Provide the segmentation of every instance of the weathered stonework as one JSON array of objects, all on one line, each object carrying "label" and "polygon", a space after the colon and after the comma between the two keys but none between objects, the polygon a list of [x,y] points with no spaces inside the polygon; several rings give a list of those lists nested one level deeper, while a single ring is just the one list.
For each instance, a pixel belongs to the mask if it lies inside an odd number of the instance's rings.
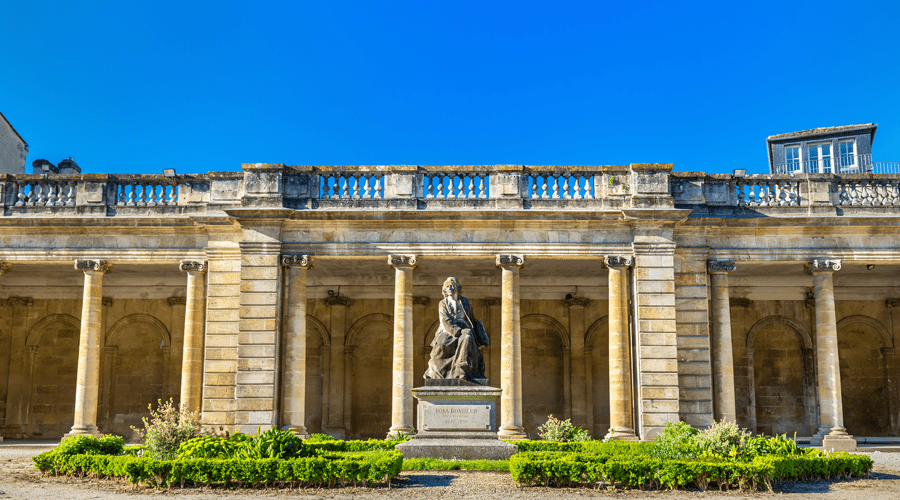
[{"label": "weathered stonework", "polygon": [[302,435],[319,431],[346,438],[378,437],[410,431],[419,417],[410,389],[421,384],[437,322],[440,285],[447,276],[459,277],[475,313],[491,335],[492,345],[482,349],[489,385],[503,389],[495,407],[501,438],[533,437],[549,414],[571,419],[597,436],[651,439],[668,423],[682,419],[699,428],[725,417],[758,432],[794,433],[843,449],[856,437],[897,435],[900,430],[895,344],[900,328],[896,289],[900,284],[900,175],[729,176],[671,171],[671,165],[641,164],[593,167],[525,166],[386,166],[334,167],[245,164],[243,170],[166,178],[152,175],[17,175],[0,178],[0,430],[3,438],[58,438],[68,432],[125,434],[158,398],[199,409],[210,429],[251,432],[279,425]]}]

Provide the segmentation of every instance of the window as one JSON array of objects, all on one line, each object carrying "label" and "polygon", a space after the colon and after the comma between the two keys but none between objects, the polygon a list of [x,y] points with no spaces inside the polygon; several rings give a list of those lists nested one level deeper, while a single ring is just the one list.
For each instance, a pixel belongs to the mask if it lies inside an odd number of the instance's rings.
[{"label": "window", "polygon": [[840,172],[857,171],[858,167],[856,158],[855,141],[853,140],[848,140],[839,142],[840,168]]},{"label": "window", "polygon": [[800,155],[800,145],[792,145],[790,146],[785,146],[785,173],[801,173],[802,171]]},{"label": "window", "polygon": [[828,143],[810,144],[808,147],[809,173],[832,173],[832,145],[829,141]]}]

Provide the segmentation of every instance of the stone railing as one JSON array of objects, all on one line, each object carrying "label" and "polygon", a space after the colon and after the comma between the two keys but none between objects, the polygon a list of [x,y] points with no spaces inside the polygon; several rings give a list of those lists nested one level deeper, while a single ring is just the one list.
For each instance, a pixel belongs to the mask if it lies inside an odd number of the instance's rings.
[{"label": "stone railing", "polygon": [[900,174],[852,174],[844,175],[822,174],[784,175],[755,175],[736,177],[726,174],[713,175],[691,172],[679,172],[671,174],[671,185],[673,200],[676,207],[693,209],[700,212],[709,211],[723,213],[727,206],[745,213],[749,210],[766,216],[810,213],[835,214],[839,215],[865,210],[873,214],[872,209],[882,209],[900,206]]}]

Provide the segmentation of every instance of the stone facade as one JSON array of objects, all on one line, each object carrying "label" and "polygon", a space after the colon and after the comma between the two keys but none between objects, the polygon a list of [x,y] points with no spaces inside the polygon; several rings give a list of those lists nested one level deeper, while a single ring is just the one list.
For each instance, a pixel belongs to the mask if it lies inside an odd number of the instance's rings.
[{"label": "stone facade", "polygon": [[208,427],[251,432],[278,425],[303,434],[322,432],[345,438],[380,437],[409,430],[418,417],[411,389],[421,385],[437,323],[442,281],[455,275],[492,338],[483,352],[490,384],[503,390],[497,404],[498,435],[509,438],[533,437],[548,415],[571,419],[598,438],[651,439],[669,422],[684,420],[700,428],[725,417],[758,432],[795,432],[821,443],[848,443],[852,436],[896,436],[900,425],[894,345],[900,331],[900,190],[900,175],[731,176],[672,172],[668,164],[586,167],[458,166],[325,167],[245,164],[242,171],[175,177],[124,175],[15,175],[1,179],[0,287],[0,434],[7,438],[58,438],[68,433],[130,432],[151,403],[168,398],[200,411]]},{"label": "stone facade", "polygon": [[25,173],[26,156],[29,150],[28,145],[0,112],[0,174],[20,174]]}]

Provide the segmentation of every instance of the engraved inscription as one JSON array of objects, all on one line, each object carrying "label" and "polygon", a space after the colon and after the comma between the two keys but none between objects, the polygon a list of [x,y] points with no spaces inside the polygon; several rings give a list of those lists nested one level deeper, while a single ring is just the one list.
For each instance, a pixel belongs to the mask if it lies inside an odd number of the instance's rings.
[{"label": "engraved inscription", "polygon": [[438,405],[424,408],[423,418],[424,430],[434,431],[439,430],[472,430],[491,431],[491,407],[487,405]]}]

